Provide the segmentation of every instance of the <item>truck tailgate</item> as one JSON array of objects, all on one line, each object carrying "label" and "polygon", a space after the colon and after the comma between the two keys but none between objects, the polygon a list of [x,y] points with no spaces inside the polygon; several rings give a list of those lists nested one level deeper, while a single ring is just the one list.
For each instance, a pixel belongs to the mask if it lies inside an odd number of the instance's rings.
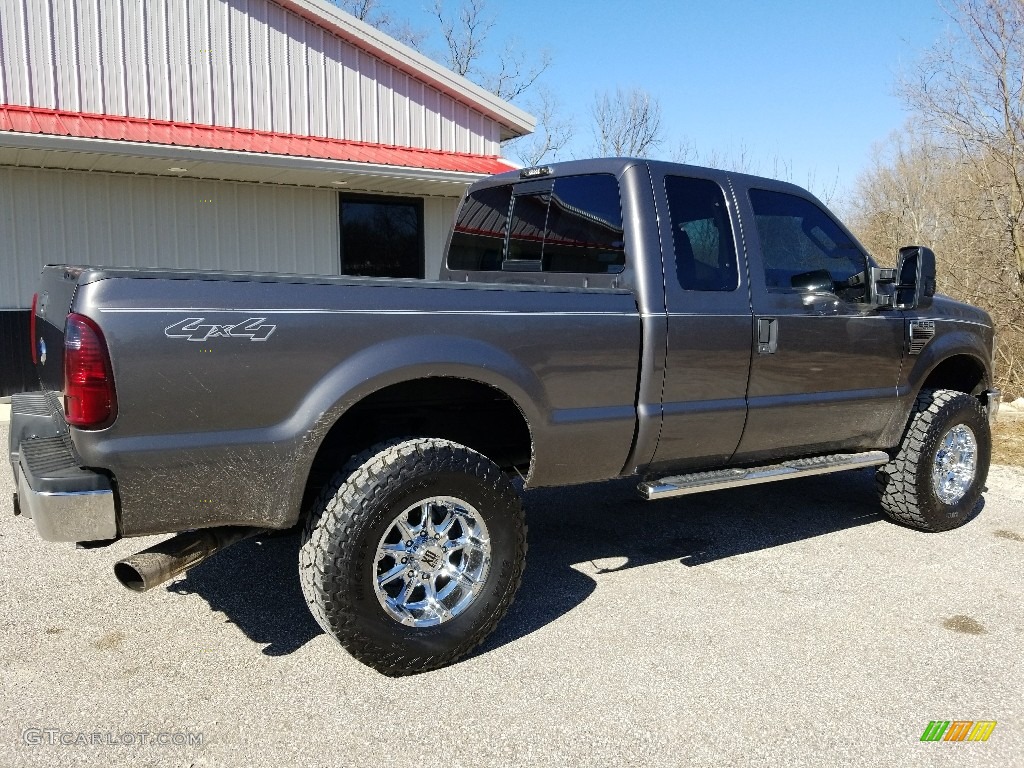
[{"label": "truck tailgate", "polygon": [[43,269],[36,301],[33,343],[37,370],[43,390],[59,391],[63,390],[63,361],[65,320],[70,310],[82,268],[57,265],[48,265]]}]

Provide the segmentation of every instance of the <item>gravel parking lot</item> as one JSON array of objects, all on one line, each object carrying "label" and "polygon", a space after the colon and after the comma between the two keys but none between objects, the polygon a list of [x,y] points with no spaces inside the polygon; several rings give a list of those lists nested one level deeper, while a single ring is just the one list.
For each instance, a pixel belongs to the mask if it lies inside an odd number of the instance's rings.
[{"label": "gravel parking lot", "polygon": [[[852,472],[654,503],[639,501],[628,481],[527,494],[530,551],[526,579],[511,613],[481,650],[452,668],[405,679],[388,679],[355,662],[316,626],[301,600],[296,571],[297,536],[290,534],[240,543],[170,584],[145,595],[132,594],[113,581],[112,562],[154,541],[135,540],[88,552],[39,540],[31,523],[12,517],[10,472],[0,470],[0,571],[3,583],[0,715],[0,765],[488,766],[749,765],[819,766],[824,765],[1024,765],[1024,469],[994,467],[981,515],[960,530],[931,536],[890,524],[879,514],[870,472]],[[999,723],[986,743],[920,742],[930,720],[994,720]]]}]

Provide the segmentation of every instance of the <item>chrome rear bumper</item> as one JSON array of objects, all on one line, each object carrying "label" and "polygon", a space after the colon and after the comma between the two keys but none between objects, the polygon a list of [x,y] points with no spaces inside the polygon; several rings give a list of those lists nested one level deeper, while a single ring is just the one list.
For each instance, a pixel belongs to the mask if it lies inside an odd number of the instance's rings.
[{"label": "chrome rear bumper", "polygon": [[22,515],[32,519],[41,538],[48,541],[82,542],[112,539],[117,537],[116,508],[113,490],[94,490],[47,492],[33,490],[19,462],[16,469],[17,479],[17,503]]},{"label": "chrome rear bumper", "polygon": [[9,458],[14,476],[16,514],[32,519],[40,536],[46,541],[92,542],[117,538],[118,510],[111,477],[84,467],[75,450],[56,392],[34,392],[15,395],[12,400],[9,440]]}]

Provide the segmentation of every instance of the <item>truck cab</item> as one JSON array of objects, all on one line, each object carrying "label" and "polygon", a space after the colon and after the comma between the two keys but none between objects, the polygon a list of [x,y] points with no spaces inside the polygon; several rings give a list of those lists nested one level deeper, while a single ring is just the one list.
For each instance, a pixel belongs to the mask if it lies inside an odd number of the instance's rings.
[{"label": "truck cab", "polygon": [[[892,447],[898,444],[920,387],[953,384],[978,396],[988,408],[991,377],[991,319],[981,310],[923,291],[916,299],[910,283],[896,297],[896,270],[882,270],[848,229],[814,195],[792,184],[748,175],[651,160],[605,159],[555,164],[490,178],[471,188],[458,214],[441,279],[449,281],[631,288],[643,321],[644,346],[637,401],[638,432],[626,471],[645,474],[762,462],[779,458]],[[934,293],[934,260],[923,279]]]}]

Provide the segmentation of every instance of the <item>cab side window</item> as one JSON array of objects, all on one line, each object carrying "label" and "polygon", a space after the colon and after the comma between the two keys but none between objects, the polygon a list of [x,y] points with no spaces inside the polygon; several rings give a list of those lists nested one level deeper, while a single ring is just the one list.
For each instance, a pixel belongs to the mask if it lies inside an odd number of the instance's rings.
[{"label": "cab side window", "polygon": [[734,291],[738,286],[737,257],[724,195],[720,187],[710,180],[673,176],[665,176],[665,186],[671,221],[677,276],[682,289],[694,291]]},{"label": "cab side window", "polygon": [[832,283],[832,292],[847,301],[867,301],[866,282],[863,278],[868,263],[866,256],[827,213],[810,201],[798,196],[767,190],[751,189],[749,193],[760,241],[766,286],[770,292],[794,292],[811,285]]}]

